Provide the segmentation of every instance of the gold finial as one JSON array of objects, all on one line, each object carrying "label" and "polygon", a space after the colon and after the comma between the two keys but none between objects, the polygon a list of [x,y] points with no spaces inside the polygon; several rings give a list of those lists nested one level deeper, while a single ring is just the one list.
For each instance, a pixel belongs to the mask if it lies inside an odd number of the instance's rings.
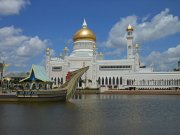
[{"label": "gold finial", "polygon": [[94,43],[93,48],[94,49],[96,49],[96,45]]},{"label": "gold finial", "polygon": [[138,49],[140,46],[139,44],[136,44],[135,47],[136,48]]},{"label": "gold finial", "polygon": [[46,51],[50,51],[50,48],[47,48]]},{"label": "gold finial", "polygon": [[68,51],[68,48],[66,47],[65,46],[64,51]]}]

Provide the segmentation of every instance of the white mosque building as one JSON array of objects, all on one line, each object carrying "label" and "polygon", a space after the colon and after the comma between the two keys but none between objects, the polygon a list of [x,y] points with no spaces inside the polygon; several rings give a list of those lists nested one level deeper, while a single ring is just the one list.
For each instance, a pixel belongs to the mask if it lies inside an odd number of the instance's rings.
[{"label": "white mosque building", "polygon": [[68,49],[66,46],[64,49],[64,55],[60,55],[59,57],[51,57],[50,48],[47,48],[46,53],[46,70],[47,74],[54,82],[53,86],[57,87],[64,83],[66,79],[67,73],[89,65],[89,70],[84,74],[79,82],[78,87],[81,88],[92,88],[92,89],[96,88],[117,89],[180,89],[180,71],[164,72],[154,72],[153,67],[147,68],[141,64],[139,53],[139,45],[133,43],[133,28],[130,24],[127,29],[127,59],[108,60],[104,60],[102,53],[97,51],[96,39],[96,35],[88,28],[85,20],[84,20],[82,28],[75,33],[73,39],[73,51],[68,56]]}]

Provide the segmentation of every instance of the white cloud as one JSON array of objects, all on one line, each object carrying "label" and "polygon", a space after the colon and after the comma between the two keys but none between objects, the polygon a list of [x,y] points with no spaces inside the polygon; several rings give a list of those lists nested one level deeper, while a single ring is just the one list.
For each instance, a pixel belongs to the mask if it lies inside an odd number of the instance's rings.
[{"label": "white cloud", "polygon": [[30,4],[29,0],[0,0],[0,15],[4,15],[2,16],[8,15],[19,14],[20,10],[26,6],[26,5]]},{"label": "white cloud", "polygon": [[122,50],[118,48],[119,49],[117,49],[110,51],[106,51],[106,53],[105,54],[110,56],[115,55],[119,55],[119,52]]},{"label": "white cloud", "polygon": [[[100,44],[107,47],[108,47],[112,48],[104,54],[108,55],[120,55],[120,53],[126,49],[126,29],[129,24],[130,24],[135,27],[134,28],[134,38],[133,40],[134,44],[137,43],[143,44],[145,42],[151,41],[169,36],[170,35],[180,32],[180,21],[178,17],[173,15],[169,13],[169,9],[165,9],[165,10],[156,15],[151,18],[150,19],[150,15],[148,15],[141,19],[136,16],[128,16],[124,18],[123,18],[112,27],[109,33],[108,40]],[[160,52],[154,51],[148,56],[142,60],[148,65],[149,65],[154,62],[155,70],[161,71],[165,71],[174,69],[177,65],[177,62],[180,58],[180,45],[177,45],[177,46],[173,48],[169,48],[168,50],[164,52]]]},{"label": "white cloud", "polygon": [[158,39],[180,32],[180,22],[177,16],[173,16],[173,15],[169,13],[169,9],[164,9],[166,10],[162,11],[158,14],[153,17],[152,17],[150,21],[148,21],[149,16],[147,16],[140,21],[140,23],[138,23],[139,21],[137,16],[130,16],[123,18],[113,26],[109,33],[109,36],[107,40],[103,43],[108,47],[118,48],[122,50],[125,49],[126,45],[126,29],[128,25],[129,24],[133,25],[135,29],[134,34],[134,43],[136,42],[141,43]]},{"label": "white cloud", "polygon": [[22,30],[17,28],[17,29],[13,27],[15,26],[9,26],[11,27],[6,27],[0,28],[0,48],[2,49],[6,49],[10,47],[13,47],[17,45],[21,44],[21,42],[26,40],[29,38],[21,34],[22,32]]},{"label": "white cloud", "polygon": [[177,63],[180,59],[180,44],[175,47],[171,48],[168,49],[168,50],[161,53],[161,52],[154,51],[144,59],[145,62],[150,65],[152,63],[154,64],[155,70],[160,71],[167,71],[172,70],[177,67]]},{"label": "white cloud", "polygon": [[25,57],[29,57],[37,55],[37,54],[45,49],[47,42],[46,40],[42,41],[43,40],[40,40],[38,36],[34,36],[36,37],[32,37],[27,40],[23,42],[22,41],[22,46],[19,47],[16,52],[18,56]]},{"label": "white cloud", "polygon": [[44,51],[45,51],[45,49],[49,44],[48,40],[42,40],[37,36],[31,37],[24,35],[23,36],[22,30],[18,28],[14,28],[14,26],[9,26],[11,27],[6,27],[0,28],[0,51],[1,49],[0,55],[4,61],[11,64],[12,66],[16,66],[20,65],[22,66],[27,64],[28,60],[32,59],[35,55],[36,56]]}]

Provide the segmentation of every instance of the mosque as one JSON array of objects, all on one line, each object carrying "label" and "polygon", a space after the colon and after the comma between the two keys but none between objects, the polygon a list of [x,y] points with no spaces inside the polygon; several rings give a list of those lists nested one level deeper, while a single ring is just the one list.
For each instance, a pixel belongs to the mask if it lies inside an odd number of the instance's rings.
[{"label": "mosque", "polygon": [[54,81],[53,86],[58,87],[65,82],[68,73],[83,67],[88,66],[90,67],[88,71],[82,76],[78,84],[79,89],[89,88],[94,89],[99,88],[103,88],[107,90],[110,89],[118,89],[116,90],[125,89],[180,89],[180,71],[164,72],[154,72],[152,66],[148,68],[142,64],[140,60],[139,49],[139,45],[133,43],[133,34],[134,28],[130,25],[126,28],[127,34],[126,38],[127,40],[127,59],[107,60],[103,59],[103,54],[98,52],[96,42],[96,37],[95,33],[88,28],[85,19],[81,29],[76,32],[73,37],[73,50],[69,55],[67,46],[64,49],[64,54],[57,57],[52,57],[51,54],[50,48],[46,48],[46,72],[50,79]]}]

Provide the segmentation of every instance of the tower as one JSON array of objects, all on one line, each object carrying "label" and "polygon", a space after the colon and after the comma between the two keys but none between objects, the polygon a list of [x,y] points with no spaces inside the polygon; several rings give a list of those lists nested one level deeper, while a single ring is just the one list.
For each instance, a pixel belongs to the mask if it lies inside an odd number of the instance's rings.
[{"label": "tower", "polygon": [[64,57],[68,56],[67,55],[67,53],[69,49],[66,47],[64,49]]},{"label": "tower", "polygon": [[97,78],[97,65],[96,61],[97,55],[96,48],[97,50],[96,45],[94,45],[93,48],[93,56],[92,69],[92,88],[96,88],[97,86],[97,80],[96,82]]},{"label": "tower", "polygon": [[133,30],[134,30],[132,26],[129,24],[128,28],[126,29],[127,33],[127,38],[126,36],[127,40],[127,58],[129,59],[134,58],[133,49]]},{"label": "tower", "polygon": [[50,48],[47,48],[46,51],[46,72],[49,78],[50,76]]},{"label": "tower", "polygon": [[140,62],[139,51],[139,46],[140,48],[139,44],[136,44],[135,47],[135,64],[134,68],[135,66],[135,71],[139,71],[138,70],[140,66]]}]

